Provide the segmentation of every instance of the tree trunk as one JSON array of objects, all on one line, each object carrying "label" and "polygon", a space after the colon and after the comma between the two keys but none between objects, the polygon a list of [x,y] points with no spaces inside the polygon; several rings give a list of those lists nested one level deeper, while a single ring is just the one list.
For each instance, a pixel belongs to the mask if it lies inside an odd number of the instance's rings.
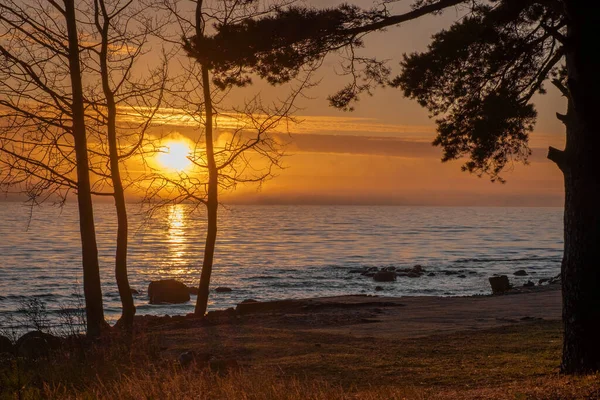
[{"label": "tree trunk", "polygon": [[196,315],[204,315],[207,309],[210,281],[212,270],[217,231],[218,191],[218,173],[214,157],[213,140],[213,113],[210,86],[209,72],[207,67],[202,65],[202,76],[205,106],[205,133],[207,161],[209,176],[207,202],[207,232],[203,263],[195,312]]},{"label": "tree trunk", "polygon": [[101,29],[102,42],[100,54],[100,64],[103,92],[105,96],[107,108],[107,133],[109,148],[110,168],[118,223],[115,264],[115,275],[122,306],[121,324],[128,329],[132,326],[136,309],[133,301],[133,297],[128,279],[127,264],[128,240],[128,221],[124,190],[120,174],[118,145],[116,127],[116,120],[117,110],[113,92],[110,87],[108,63],[108,47],[110,22],[107,15],[104,2],[99,1],[100,9],[95,12],[101,12],[104,20]]},{"label": "tree trunk", "polygon": [[589,7],[583,1],[565,1],[568,21],[567,42],[565,46],[565,53],[568,76],[569,108],[565,122],[567,126],[567,142],[565,150],[558,159],[565,178],[564,255],[561,270],[562,281],[564,338],[561,370],[566,373],[584,373],[600,370],[600,165],[598,158],[600,139],[597,128],[595,100],[600,90],[598,72],[600,68],[597,56],[594,51],[600,10],[597,3]]},{"label": "tree trunk", "polygon": [[73,100],[72,109],[74,144],[77,166],[77,195],[78,201],[80,230],[82,245],[83,279],[85,302],[86,306],[87,334],[91,337],[98,337],[106,323],[104,319],[102,293],[100,279],[98,254],[95,231],[87,150],[87,142],[84,115],[83,94],[79,56],[79,49],[74,0],[64,0],[66,21],[68,34],[70,76]]}]

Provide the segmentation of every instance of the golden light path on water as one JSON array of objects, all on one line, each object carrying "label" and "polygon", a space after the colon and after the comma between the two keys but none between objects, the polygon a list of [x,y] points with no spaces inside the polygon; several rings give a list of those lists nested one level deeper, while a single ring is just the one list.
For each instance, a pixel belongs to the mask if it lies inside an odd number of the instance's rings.
[{"label": "golden light path on water", "polygon": [[179,275],[188,274],[191,272],[190,271],[185,260],[188,244],[186,238],[186,216],[184,206],[179,204],[169,206],[167,221],[168,225],[167,232],[167,237],[168,247],[170,251],[170,256],[172,263],[168,273]]}]

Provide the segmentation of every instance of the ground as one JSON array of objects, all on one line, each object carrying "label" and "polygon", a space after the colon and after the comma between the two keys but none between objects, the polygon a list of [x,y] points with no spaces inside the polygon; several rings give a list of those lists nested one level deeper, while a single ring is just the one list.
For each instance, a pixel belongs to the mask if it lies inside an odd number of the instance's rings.
[{"label": "ground", "polygon": [[[84,379],[70,389],[51,383],[45,393],[60,397],[148,398],[216,398],[289,399],[298,398],[331,399],[431,398],[454,399],[587,399],[600,398],[600,378],[596,375],[581,377],[560,376],[558,372],[561,351],[560,290],[549,288],[508,295],[453,298],[421,297],[394,298],[370,296],[352,296],[246,304],[235,311],[209,313],[208,318],[178,317],[165,318],[137,317],[137,343],[152,344],[156,357],[151,363],[134,360],[122,368],[120,374],[103,374],[106,362],[96,370],[96,379]],[[182,354],[195,359],[190,362]]]}]

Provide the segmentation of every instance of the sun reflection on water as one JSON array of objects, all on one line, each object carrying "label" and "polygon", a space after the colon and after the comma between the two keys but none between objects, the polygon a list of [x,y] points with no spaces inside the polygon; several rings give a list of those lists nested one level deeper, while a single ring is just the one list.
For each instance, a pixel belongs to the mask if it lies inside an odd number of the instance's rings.
[{"label": "sun reflection on water", "polygon": [[176,274],[184,274],[189,272],[185,268],[181,268],[185,265],[185,260],[184,260],[187,247],[186,233],[185,231],[187,226],[186,217],[184,206],[180,204],[176,204],[169,207],[167,218],[168,227],[167,232],[167,238],[170,256],[173,268],[168,272]]}]

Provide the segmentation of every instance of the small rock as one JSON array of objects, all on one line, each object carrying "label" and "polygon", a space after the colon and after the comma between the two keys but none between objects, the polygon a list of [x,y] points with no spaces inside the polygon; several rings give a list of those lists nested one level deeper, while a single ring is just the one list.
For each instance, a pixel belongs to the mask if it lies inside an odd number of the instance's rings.
[{"label": "small rock", "polygon": [[239,370],[240,366],[238,362],[234,359],[214,359],[209,362],[209,366],[211,370],[219,374],[224,374],[230,371],[235,370]]},{"label": "small rock", "polygon": [[215,290],[215,292],[219,293],[232,292],[232,289],[228,287],[217,287]]},{"label": "small rock", "polygon": [[187,351],[182,353],[178,356],[178,360],[181,365],[185,367],[186,366],[193,362],[202,363],[208,363],[212,356],[211,354],[205,353],[198,353],[194,351]]},{"label": "small rock", "polygon": [[538,285],[544,285],[542,284],[547,283],[551,280],[548,278],[543,278],[538,280]]},{"label": "small rock", "polygon": [[14,350],[14,347],[12,342],[9,338],[0,335],[0,354],[12,354]]},{"label": "small rock", "polygon": [[457,278],[466,278],[466,275],[462,274],[457,276],[459,277]]},{"label": "small rock", "polygon": [[385,289],[381,286],[376,286],[375,289],[375,291],[382,291]]},{"label": "small rock", "polygon": [[528,274],[525,270],[521,269],[522,270],[518,270],[514,272],[514,275],[517,276],[527,276]]},{"label": "small rock", "polygon": [[523,284],[523,287],[531,287],[535,286],[534,281],[533,283],[530,279],[529,281]]},{"label": "small rock", "polygon": [[353,270],[349,270],[348,273],[357,274],[361,274],[365,272],[365,270],[363,269],[351,269]]},{"label": "small rock", "polygon": [[391,271],[380,271],[373,275],[373,280],[377,282],[388,282],[395,281],[396,279],[396,273]]},{"label": "small rock", "polygon": [[422,266],[418,264],[414,266],[413,266],[412,270],[415,272],[424,272],[424,270]]},{"label": "small rock", "polygon": [[193,360],[194,362],[194,355],[193,351],[182,352],[178,357],[179,364],[185,367],[192,363]]},{"label": "small rock", "polygon": [[558,284],[562,282],[561,274],[558,274],[558,275],[554,277],[549,280],[549,284]]},{"label": "small rock", "polygon": [[489,280],[490,284],[492,288],[492,292],[495,294],[503,293],[509,290],[510,290],[510,284],[507,276],[505,275],[501,275],[503,276],[498,276],[490,277]]},{"label": "small rock", "polygon": [[435,273],[431,272],[426,275],[430,277],[431,277],[435,276]]},{"label": "small rock", "polygon": [[130,288],[131,293],[135,295],[139,294],[139,291],[133,288]]}]

